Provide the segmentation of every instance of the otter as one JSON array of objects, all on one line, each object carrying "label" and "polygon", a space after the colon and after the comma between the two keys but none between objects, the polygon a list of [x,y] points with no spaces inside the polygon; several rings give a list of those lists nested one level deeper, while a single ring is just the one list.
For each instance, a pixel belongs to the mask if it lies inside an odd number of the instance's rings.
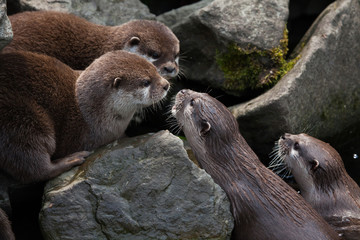
[{"label": "otter", "polygon": [[175,103],[172,109],[172,114],[177,120],[200,165],[226,193],[231,203],[231,210],[235,223],[232,239],[249,239],[253,240],[268,239],[277,240],[290,239],[294,240],[315,239],[339,239],[337,234],[306,201],[280,178],[262,164],[240,133],[236,119],[222,103],[205,93],[200,93],[189,90],[182,90],[175,96]]},{"label": "otter", "polygon": [[321,216],[333,226],[337,232],[344,236],[345,239],[360,239],[360,188],[346,171],[341,157],[335,149],[325,142],[303,133],[295,135],[286,133],[278,141],[274,150],[276,157],[272,165],[280,166],[284,165],[290,170],[296,181],[300,189],[301,194],[304,198],[313,208],[319,212]]},{"label": "otter", "polygon": [[11,225],[5,213],[1,208],[0,211],[0,240],[15,240],[15,237],[13,232],[11,228]]},{"label": "otter", "polygon": [[155,66],[143,58],[135,54],[119,50],[107,53],[97,59],[80,74],[58,60],[52,57],[30,52],[17,51],[1,54],[0,61],[0,168],[16,179],[26,183],[47,180],[58,175],[74,166],[82,163],[91,150],[122,137],[135,111],[144,107],[156,104],[166,96],[169,89],[169,82],[159,75]]},{"label": "otter", "polygon": [[168,27],[159,22],[148,20],[134,20],[118,26],[107,26],[97,25],[77,16],[71,14],[52,11],[36,11],[32,12],[24,12],[13,15],[9,17],[11,23],[14,36],[12,42],[4,48],[4,52],[15,50],[22,50],[36,52],[55,57],[75,70],[83,70],[88,66],[97,58],[107,52],[117,50],[126,50],[137,54],[144,57],[155,65],[162,76],[168,78],[175,77],[179,71],[179,40]]}]

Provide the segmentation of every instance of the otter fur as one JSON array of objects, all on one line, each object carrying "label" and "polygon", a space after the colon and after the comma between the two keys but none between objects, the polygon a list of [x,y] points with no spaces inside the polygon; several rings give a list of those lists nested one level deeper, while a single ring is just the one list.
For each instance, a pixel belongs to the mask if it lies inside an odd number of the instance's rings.
[{"label": "otter fur", "polygon": [[96,60],[80,74],[58,60],[52,57],[29,52],[15,51],[0,55],[0,168],[16,179],[26,183],[47,180],[60,174],[74,166],[82,163],[91,150],[122,137],[135,111],[142,108],[155,104],[165,97],[169,89],[169,82],[159,75],[154,65],[138,55],[124,51],[115,51],[106,53]]}]

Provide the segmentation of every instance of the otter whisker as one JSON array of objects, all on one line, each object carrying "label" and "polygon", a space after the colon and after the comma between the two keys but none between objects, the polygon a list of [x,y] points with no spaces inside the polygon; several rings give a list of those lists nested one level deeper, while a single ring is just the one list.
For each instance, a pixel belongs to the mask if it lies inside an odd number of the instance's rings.
[{"label": "otter whisker", "polygon": [[284,166],[284,163],[282,162],[272,165],[269,165],[268,168],[277,168],[279,166]]}]

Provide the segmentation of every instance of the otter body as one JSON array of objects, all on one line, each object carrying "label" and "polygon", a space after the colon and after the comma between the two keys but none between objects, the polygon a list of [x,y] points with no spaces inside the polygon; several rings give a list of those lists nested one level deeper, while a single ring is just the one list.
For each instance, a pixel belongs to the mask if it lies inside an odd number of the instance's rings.
[{"label": "otter body", "polygon": [[36,11],[32,12],[24,12],[13,15],[9,17],[14,35],[13,41],[2,51],[22,50],[36,52],[55,57],[72,68],[78,70],[83,70],[88,66],[97,58],[107,52],[117,50],[126,50],[137,54],[146,58],[156,66],[160,74],[165,77],[173,77],[177,75],[179,71],[178,63],[179,59],[179,41],[169,28],[163,24],[155,21],[143,20],[134,20],[118,26],[103,26],[94,24],[86,20],[71,14],[52,11]]},{"label": "otter body", "polygon": [[15,237],[13,231],[12,231],[10,223],[5,213],[1,208],[0,211],[0,240],[15,240]]},{"label": "otter body", "polygon": [[231,203],[231,210],[235,220],[235,226],[232,237],[234,239],[244,239],[255,240],[268,239],[277,240],[290,239],[295,240],[314,239],[338,239],[337,233],[306,203],[304,199],[277,176],[264,166],[246,142],[239,132],[236,120],[223,104],[206,94],[196,92],[189,90],[182,90],[177,94],[172,112],[182,129],[199,163],[225,191]]},{"label": "otter body", "polygon": [[284,163],[292,173],[299,186],[301,194],[308,203],[316,210],[341,234],[347,239],[360,239],[360,188],[348,174],[345,169],[343,162],[337,151],[328,144],[320,140],[305,134],[291,135],[293,134],[284,134],[279,140],[275,151],[277,151],[279,164]]},{"label": "otter body", "polygon": [[84,71],[80,74],[58,60],[49,56],[33,53],[21,52],[1,53],[0,61],[0,168],[18,180],[25,182],[32,182],[46,180],[54,177],[83,162],[89,151],[123,136],[125,130],[135,111],[143,107],[150,106],[161,100],[166,95],[169,88],[169,82],[161,77],[154,66],[143,58],[131,53],[120,51],[110,52],[97,59]]}]

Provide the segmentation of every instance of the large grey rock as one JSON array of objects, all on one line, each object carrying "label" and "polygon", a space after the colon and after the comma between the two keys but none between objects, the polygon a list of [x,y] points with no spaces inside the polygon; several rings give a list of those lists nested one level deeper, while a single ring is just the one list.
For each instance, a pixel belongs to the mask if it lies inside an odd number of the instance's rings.
[{"label": "large grey rock", "polygon": [[189,16],[193,14],[196,11],[207,6],[207,5],[213,1],[214,0],[201,0],[201,1],[175,9],[172,10],[164,13],[158,16],[157,15],[157,20],[164,23],[166,25],[170,27],[172,27],[177,24],[181,24],[179,22],[186,21]]},{"label": "large grey rock", "polygon": [[229,209],[229,203],[225,194],[219,186],[214,183],[211,177],[192,163],[188,158],[180,139],[166,131],[162,131],[152,136],[146,135],[122,140],[99,150],[87,159],[85,164],[68,172],[48,183],[45,189],[43,205],[40,215],[40,223],[45,239],[208,239],[228,239],[234,224]]},{"label": "large grey rock", "polygon": [[13,34],[10,22],[7,15],[6,4],[6,0],[0,0],[0,50],[6,46],[12,39],[13,38]]},{"label": "large grey rock", "polygon": [[75,14],[97,24],[114,26],[112,25],[119,25],[133,19],[155,19],[155,15],[151,14],[147,6],[143,4],[140,0],[67,0],[59,1],[37,0],[16,0],[20,2],[20,8],[23,10],[50,10],[66,12]]},{"label": "large grey rock", "polygon": [[360,2],[356,0],[339,0],[330,5],[319,17],[307,34],[307,40],[299,45],[303,46],[300,59],[291,71],[281,79],[276,86],[264,94],[248,102],[232,107],[232,112],[236,117],[239,123],[240,130],[249,143],[256,152],[264,157],[270,152],[275,142],[283,132],[297,133],[302,132],[307,132],[313,136],[322,139],[327,139],[343,131],[356,126],[359,130],[360,122],[360,45],[358,44],[360,37]]},{"label": "large grey rock", "polygon": [[[182,52],[185,52],[185,61],[180,64],[184,67],[186,78],[206,84],[216,88],[221,88],[227,90],[231,90],[226,87],[224,73],[219,68],[216,58],[217,54],[227,53],[229,47],[235,44],[239,47],[244,49],[255,48],[259,50],[269,51],[280,46],[281,42],[284,38],[284,32],[288,15],[288,0],[246,0],[242,1],[234,0],[215,0],[207,4],[208,5],[200,9],[194,8],[194,12],[191,15],[188,8],[177,10],[183,12],[183,20],[170,26],[180,40]],[[266,58],[260,60],[267,63],[273,60]],[[158,19],[167,19],[168,15],[160,16]],[[170,25],[173,20],[169,20]]]}]

